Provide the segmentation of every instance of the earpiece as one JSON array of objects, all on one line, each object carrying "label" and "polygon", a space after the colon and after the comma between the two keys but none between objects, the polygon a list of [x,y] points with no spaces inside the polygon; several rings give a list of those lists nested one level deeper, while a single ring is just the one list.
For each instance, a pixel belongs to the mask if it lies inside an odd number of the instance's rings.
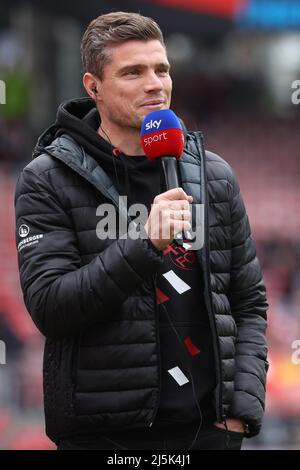
[{"label": "earpiece", "polygon": [[95,85],[94,87],[91,88],[93,89],[91,89],[95,95],[96,93],[97,95],[97,89]]}]

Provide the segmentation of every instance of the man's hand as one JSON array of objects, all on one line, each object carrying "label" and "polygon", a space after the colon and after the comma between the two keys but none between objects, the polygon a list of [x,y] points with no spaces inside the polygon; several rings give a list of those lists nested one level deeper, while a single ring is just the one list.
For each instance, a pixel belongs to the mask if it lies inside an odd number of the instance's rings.
[{"label": "man's hand", "polygon": [[188,196],[182,188],[174,188],[158,195],[154,199],[150,214],[145,225],[145,230],[149,238],[153,244],[158,250],[163,251],[172,241],[177,233],[190,230],[191,226],[190,222],[191,216],[189,206],[193,199],[192,196]]},{"label": "man's hand", "polygon": [[[243,422],[241,420],[233,418],[227,418],[226,421],[228,430],[231,431],[235,432],[244,433],[245,431],[245,426]],[[218,427],[222,429],[226,429],[226,428],[225,424],[217,422],[214,422],[214,426]]]}]

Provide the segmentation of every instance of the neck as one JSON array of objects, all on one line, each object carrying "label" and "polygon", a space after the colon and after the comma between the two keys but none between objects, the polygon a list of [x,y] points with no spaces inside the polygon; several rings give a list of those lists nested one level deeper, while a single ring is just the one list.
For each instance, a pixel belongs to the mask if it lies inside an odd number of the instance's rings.
[{"label": "neck", "polygon": [[120,132],[120,128],[116,129],[111,125],[101,122],[101,124],[97,131],[99,135],[107,141],[112,145],[120,150],[127,155],[133,156],[144,155],[141,145],[140,140],[140,135],[138,129],[128,127],[122,132]]}]

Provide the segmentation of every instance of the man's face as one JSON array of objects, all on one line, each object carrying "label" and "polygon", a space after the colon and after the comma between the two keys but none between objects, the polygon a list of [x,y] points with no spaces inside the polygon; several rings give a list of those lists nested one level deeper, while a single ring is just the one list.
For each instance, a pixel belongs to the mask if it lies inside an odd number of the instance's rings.
[{"label": "man's face", "polygon": [[169,108],[171,99],[172,83],[169,73],[169,65],[165,49],[158,40],[141,41],[137,40],[129,40],[120,44],[111,46],[107,49],[111,60],[104,66],[103,77],[100,83],[101,92],[99,98],[100,111],[103,122],[111,123],[120,128],[131,128],[140,129],[144,117],[151,111]]}]

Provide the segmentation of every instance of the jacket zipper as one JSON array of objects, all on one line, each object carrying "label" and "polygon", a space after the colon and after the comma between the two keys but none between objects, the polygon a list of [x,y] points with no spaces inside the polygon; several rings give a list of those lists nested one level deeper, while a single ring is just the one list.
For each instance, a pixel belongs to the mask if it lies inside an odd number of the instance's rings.
[{"label": "jacket zipper", "polygon": [[158,395],[156,405],[152,416],[151,421],[148,426],[151,427],[153,424],[155,420],[158,411],[160,399],[161,391],[161,352],[160,347],[159,326],[159,318],[157,305],[156,292],[156,282],[157,274],[156,272],[153,278],[154,293],[155,311],[155,322],[156,330],[157,346],[158,362],[159,376]]},{"label": "jacket zipper", "polygon": [[200,154],[202,165],[201,164],[202,188],[202,203],[204,204],[205,214],[204,225],[205,223],[205,243],[203,249],[205,252],[203,267],[203,272],[205,280],[205,284],[204,295],[209,317],[213,341],[214,354],[216,359],[217,392],[218,396],[218,401],[216,409],[217,419],[220,422],[226,422],[226,417],[223,413],[222,400],[222,379],[221,370],[222,370],[220,349],[217,331],[216,321],[214,311],[212,299],[212,294],[210,276],[210,259],[209,236],[209,228],[208,193],[206,174],[205,156],[203,150],[203,142],[202,135],[196,132],[196,142],[199,146]]}]

